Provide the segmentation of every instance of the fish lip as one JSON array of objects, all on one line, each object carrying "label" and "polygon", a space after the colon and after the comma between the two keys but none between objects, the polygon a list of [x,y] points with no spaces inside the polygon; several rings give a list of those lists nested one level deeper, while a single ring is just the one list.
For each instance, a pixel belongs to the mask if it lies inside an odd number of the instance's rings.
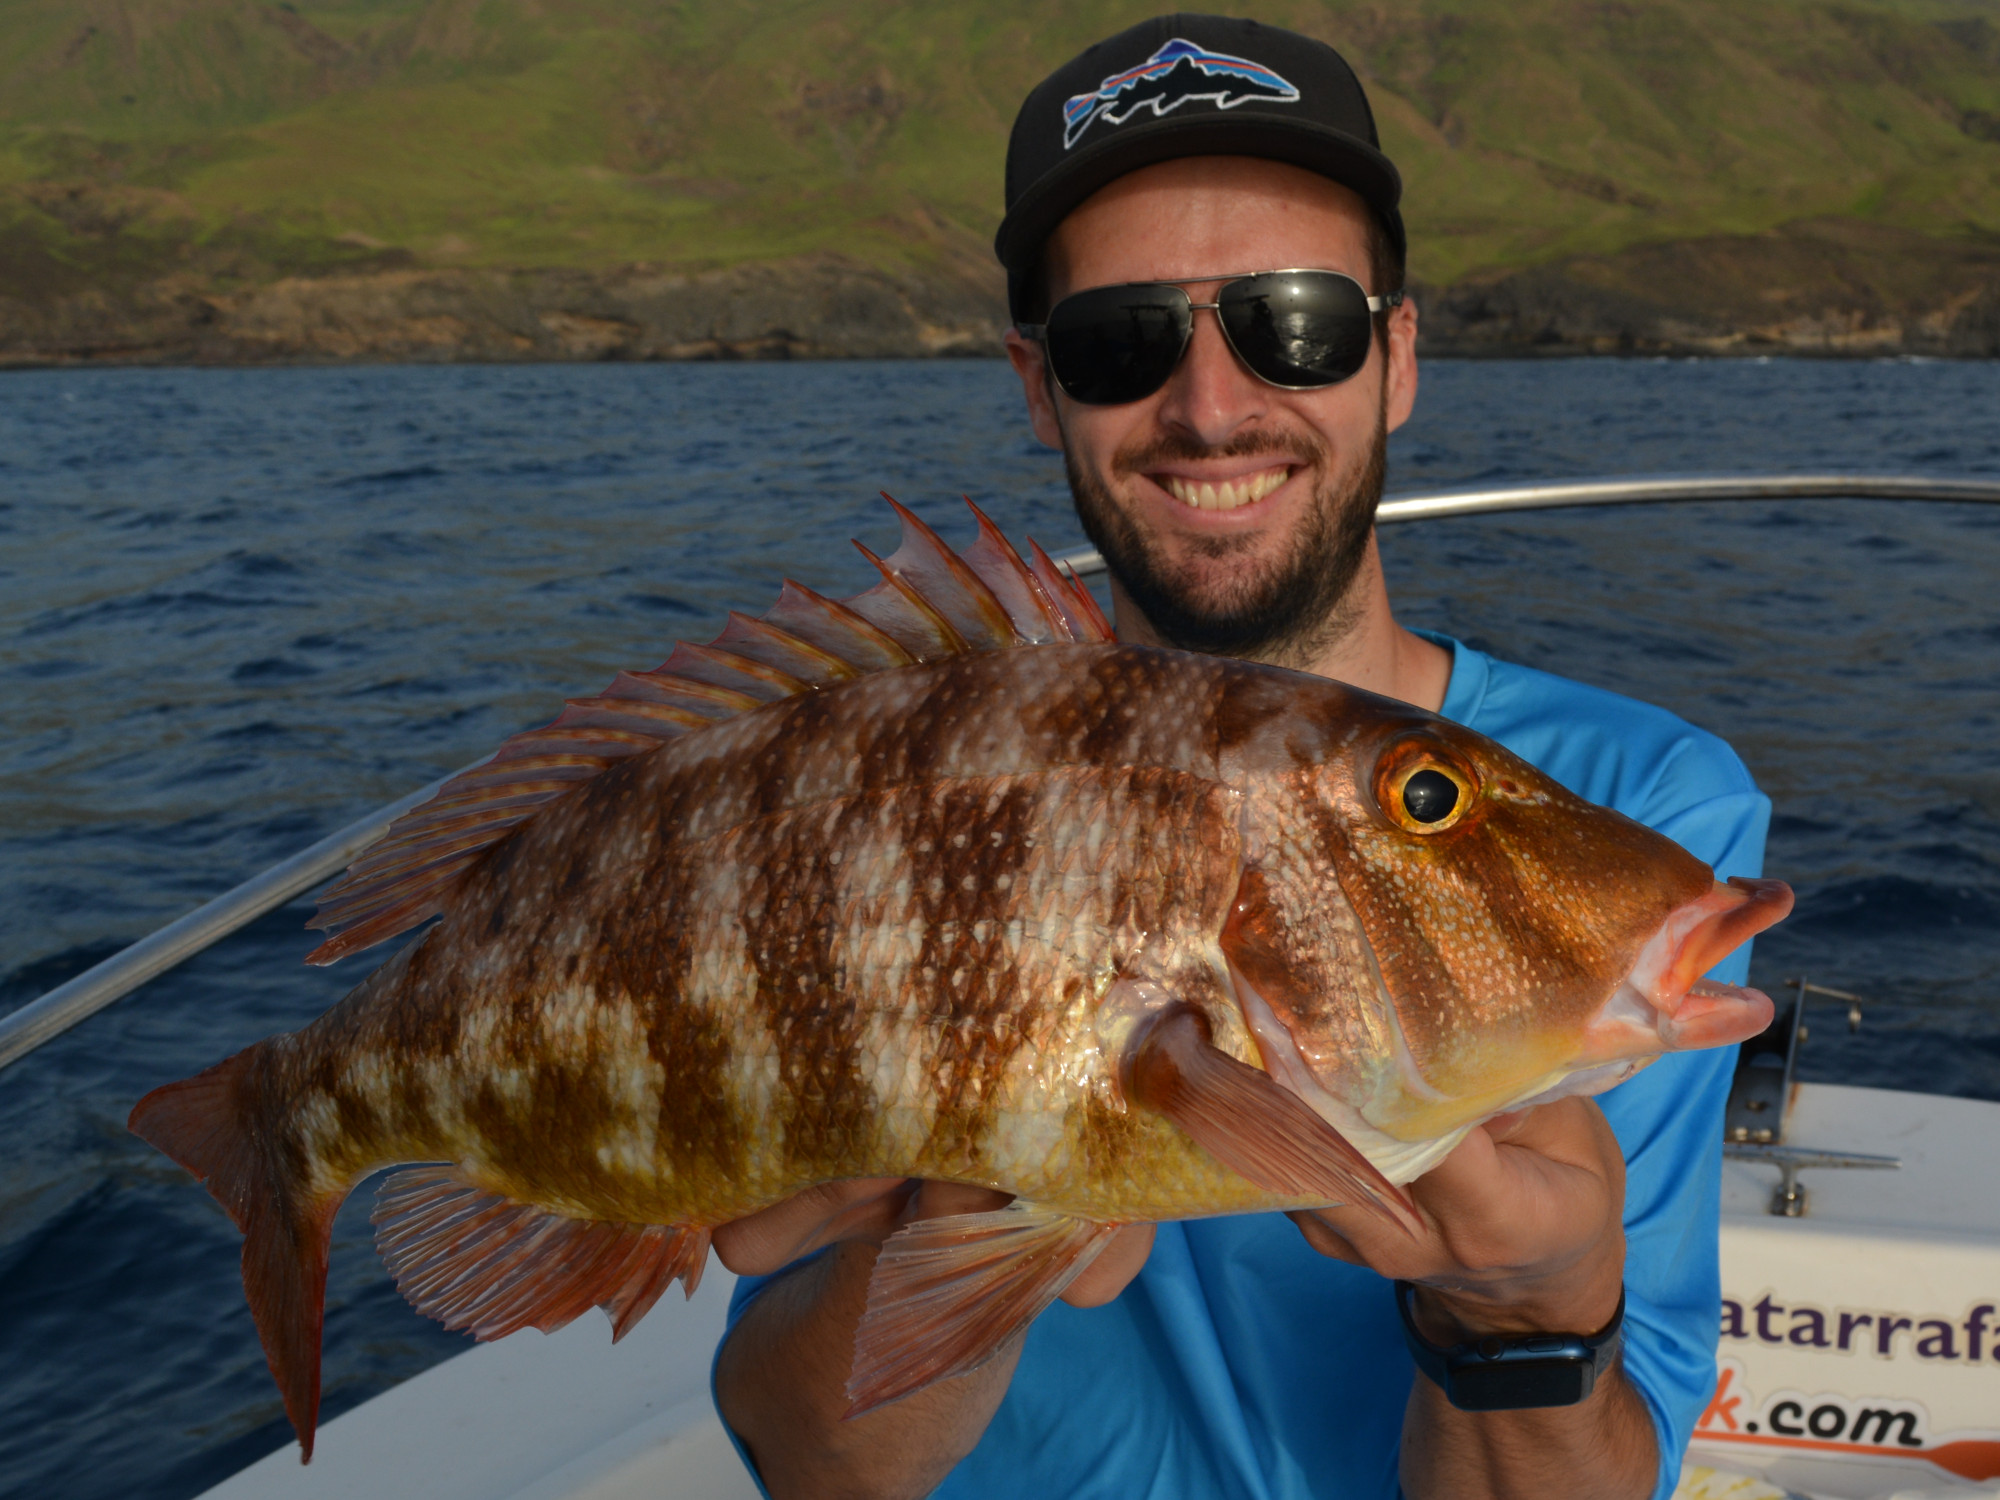
[{"label": "fish lip", "polygon": [[1698,978],[1687,990],[1681,1001],[1679,1010],[1686,1010],[1690,1004],[1701,1002],[1762,1003],[1775,1006],[1766,993],[1753,987],[1736,985],[1706,978]]},{"label": "fish lip", "polygon": [[1622,1004],[1631,1012],[1650,1007],[1652,1026],[1670,1049],[1719,1045],[1753,1035],[1767,1025],[1775,1007],[1761,990],[1703,978],[1706,971],[1790,913],[1795,898],[1783,881],[1735,877],[1672,910],[1645,945],[1608,1011]]},{"label": "fish lip", "polygon": [[[1716,882],[1710,891],[1671,912],[1653,942],[1665,938],[1671,946],[1667,961],[1644,984],[1640,971],[1646,960],[1634,969],[1633,980],[1655,1007],[1671,1015],[1681,1007],[1704,973],[1757,934],[1783,919],[1791,910],[1795,899],[1789,886],[1778,880],[1735,877],[1726,883]],[[1709,981],[1710,997],[1720,997],[1720,989],[1741,990]]]}]

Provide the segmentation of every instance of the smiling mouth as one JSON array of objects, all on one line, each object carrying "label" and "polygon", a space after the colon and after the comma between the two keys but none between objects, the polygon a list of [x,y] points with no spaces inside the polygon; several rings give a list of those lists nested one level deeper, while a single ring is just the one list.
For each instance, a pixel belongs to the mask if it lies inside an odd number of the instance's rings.
[{"label": "smiling mouth", "polygon": [[1221,482],[1198,482],[1176,475],[1163,475],[1159,481],[1168,492],[1191,508],[1222,511],[1241,508],[1263,498],[1281,486],[1289,476],[1290,466],[1279,466]]}]

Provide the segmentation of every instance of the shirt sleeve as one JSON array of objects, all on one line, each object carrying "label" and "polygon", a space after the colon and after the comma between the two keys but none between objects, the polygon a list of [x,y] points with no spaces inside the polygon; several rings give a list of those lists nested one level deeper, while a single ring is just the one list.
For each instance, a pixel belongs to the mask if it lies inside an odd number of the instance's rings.
[{"label": "shirt sleeve", "polygon": [[[1625,1222],[1627,1245],[1624,1368],[1652,1415],[1662,1458],[1655,1500],[1671,1497],[1693,1426],[1714,1388],[1721,1294],[1718,1255],[1722,1115],[1737,1055],[1733,1047],[1669,1055],[1600,1099],[1627,1163]],[[1646,816],[1646,821],[1713,866],[1719,878],[1760,875],[1771,806],[1730,755],[1742,787]],[[1748,943],[1711,970],[1711,977],[1739,985],[1748,977]]]}]

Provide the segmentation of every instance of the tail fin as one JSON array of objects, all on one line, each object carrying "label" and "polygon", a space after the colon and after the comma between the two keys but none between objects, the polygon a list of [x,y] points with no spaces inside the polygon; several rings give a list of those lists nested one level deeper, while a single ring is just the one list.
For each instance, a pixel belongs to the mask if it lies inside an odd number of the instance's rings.
[{"label": "tail fin", "polygon": [[333,1217],[346,1191],[310,1192],[299,1153],[290,1150],[282,1119],[263,1089],[262,1056],[271,1044],[262,1042],[186,1080],[156,1088],[134,1106],[128,1128],[202,1180],[245,1235],[242,1262],[245,1291],[270,1367],[308,1463],[312,1454],[320,1392],[320,1352],[326,1276]]}]

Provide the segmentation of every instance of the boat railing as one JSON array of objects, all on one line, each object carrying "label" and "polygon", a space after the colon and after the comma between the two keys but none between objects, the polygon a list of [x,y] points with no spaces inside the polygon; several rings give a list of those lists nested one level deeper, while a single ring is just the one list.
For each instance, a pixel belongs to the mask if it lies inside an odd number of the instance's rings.
[{"label": "boat railing", "polygon": [[[2000,503],[2000,480],[1930,478],[1902,475],[1801,474],[1603,479],[1443,491],[1384,499],[1377,511],[1378,524],[1527,510],[1669,502],[1795,499],[1857,499]],[[1098,551],[1083,548],[1055,559],[1083,578],[1104,572],[1106,565]]]},{"label": "boat railing", "polygon": [[[0,1068],[4,1068],[174,966],[342,871],[400,815],[432,797],[447,777],[359,819],[0,1018]],[[1467,489],[1393,497],[1383,500],[1376,515],[1380,524],[1556,508],[1687,501],[1851,499],[2000,503],[2000,479],[1947,479],[1900,475],[1788,474],[1781,475],[1621,478]],[[1055,559],[1081,578],[1101,574],[1107,566],[1097,550],[1082,548]]]}]

